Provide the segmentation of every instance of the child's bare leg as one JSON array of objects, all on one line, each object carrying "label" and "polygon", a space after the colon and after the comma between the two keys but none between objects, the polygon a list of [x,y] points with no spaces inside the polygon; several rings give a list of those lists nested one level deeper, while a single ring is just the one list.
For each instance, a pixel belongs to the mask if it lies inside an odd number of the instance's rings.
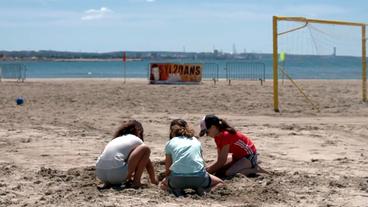
[{"label": "child's bare leg", "polygon": [[213,175],[209,174],[211,181],[211,190],[215,190],[215,189],[224,185],[225,185],[223,181],[224,180],[222,180],[219,178]]},{"label": "child's bare leg", "polygon": [[141,178],[144,170],[145,170],[149,160],[150,152],[151,152],[149,148],[147,146],[143,146],[141,150],[143,151],[143,155],[142,155],[137,167],[136,172],[135,170],[133,184],[134,185],[137,187],[139,187],[141,184]]},{"label": "child's bare leg", "polygon": [[[251,160],[245,159],[241,159],[237,161],[234,164],[226,170],[225,175],[228,176],[232,176],[239,172],[243,174],[245,174],[240,171],[245,170],[252,169],[252,165],[250,161]],[[251,174],[250,172],[249,174]]]},{"label": "child's bare leg", "polygon": [[140,180],[144,170],[145,169],[149,159],[150,154],[150,150],[148,146],[147,146],[143,144],[138,146],[131,152],[131,153],[128,159],[128,174],[127,179],[132,179],[130,178],[134,176],[133,180],[133,184],[135,187],[139,187],[141,185]]},{"label": "child's bare leg", "polygon": [[245,169],[241,169],[238,173],[240,173],[246,176],[253,174],[256,174],[258,172],[257,168],[243,168]]},{"label": "child's bare leg", "polygon": [[250,168],[250,169],[245,168],[239,171],[239,173],[241,173],[245,175],[246,176],[250,175],[251,174],[261,173],[270,174],[270,173],[262,168],[258,165],[257,164],[254,168]]}]

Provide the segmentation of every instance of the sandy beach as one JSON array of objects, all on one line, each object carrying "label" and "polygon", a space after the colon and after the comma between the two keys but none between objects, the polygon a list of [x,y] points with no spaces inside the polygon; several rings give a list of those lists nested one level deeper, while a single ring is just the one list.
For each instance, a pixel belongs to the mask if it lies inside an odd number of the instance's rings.
[{"label": "sandy beach", "polygon": [[[0,83],[0,206],[217,206],[368,206],[368,104],[361,101],[361,80],[297,80],[314,102],[318,103],[321,112],[315,111],[288,80],[280,84],[280,113],[274,113],[273,108],[272,80],[268,80],[262,85],[256,81],[233,81],[231,86],[222,80],[215,85],[210,81],[205,81],[200,85],[149,85],[147,80],[129,80],[124,85],[122,80],[111,79],[57,80],[26,80],[23,84],[8,80]],[[257,147],[262,167],[270,171],[271,175],[261,175],[250,178],[240,175],[225,181],[227,187],[221,188],[202,197],[192,194],[179,198],[162,191],[156,186],[148,184],[147,173],[144,174],[143,183],[147,184],[143,189],[114,189],[98,190],[94,170],[95,161],[121,121],[127,119],[135,119],[142,122],[145,132],[145,141],[151,148],[151,158],[158,174],[163,171],[164,146],[168,139],[169,124],[172,119],[182,118],[190,122],[198,134],[200,118],[207,113],[213,113],[226,119],[229,123],[249,136]],[[211,137],[202,137],[201,141],[206,162],[210,162],[216,159],[215,143]],[[26,102],[21,106],[17,106],[15,100],[19,96],[23,96]]]}]

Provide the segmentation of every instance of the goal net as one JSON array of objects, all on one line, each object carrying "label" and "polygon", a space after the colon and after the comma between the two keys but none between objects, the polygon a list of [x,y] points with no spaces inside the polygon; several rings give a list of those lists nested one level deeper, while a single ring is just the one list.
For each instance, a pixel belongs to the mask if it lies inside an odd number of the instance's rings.
[{"label": "goal net", "polygon": [[[309,106],[318,111],[321,108],[331,108],[330,104],[334,104],[342,93],[350,93],[350,96],[346,96],[347,99],[357,99],[357,102],[362,97],[363,101],[367,101],[366,74],[366,36],[365,31],[366,25],[362,23],[310,19],[299,17],[273,17],[273,50],[274,92],[274,107],[275,111],[279,111],[279,100],[281,107],[283,102],[289,102],[296,98],[303,100],[297,103],[303,103],[302,109]],[[337,83],[347,84],[345,86],[333,87]]]}]

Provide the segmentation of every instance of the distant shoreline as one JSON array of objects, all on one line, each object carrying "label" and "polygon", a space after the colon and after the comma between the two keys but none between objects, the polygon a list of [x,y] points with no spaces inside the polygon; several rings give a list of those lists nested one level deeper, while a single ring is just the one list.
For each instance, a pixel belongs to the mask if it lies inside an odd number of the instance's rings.
[{"label": "distant shoreline", "polygon": [[[107,59],[99,58],[80,58],[76,59],[46,59],[50,61],[61,62],[71,62],[75,61],[82,62],[89,62],[104,61],[119,62],[123,62],[122,58],[105,58]],[[143,61],[143,59],[126,59],[126,62],[141,61]]]},{"label": "distant shoreline", "polygon": [[[0,60],[0,62],[20,61],[35,61],[33,62],[41,61],[60,62],[123,62],[122,58],[59,58],[54,58],[36,59],[32,59],[26,58],[24,59],[6,59]],[[131,59],[126,59],[126,62],[142,61],[145,59],[133,59],[129,58]]]}]

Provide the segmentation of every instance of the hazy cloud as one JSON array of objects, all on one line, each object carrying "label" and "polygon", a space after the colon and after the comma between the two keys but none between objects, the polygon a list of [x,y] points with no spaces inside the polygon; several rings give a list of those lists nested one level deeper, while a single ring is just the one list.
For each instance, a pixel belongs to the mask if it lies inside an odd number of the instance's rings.
[{"label": "hazy cloud", "polygon": [[110,13],[113,11],[105,7],[101,7],[101,8],[97,10],[95,9],[91,9],[84,12],[84,16],[80,19],[85,20],[92,20],[101,19],[105,17]]}]

